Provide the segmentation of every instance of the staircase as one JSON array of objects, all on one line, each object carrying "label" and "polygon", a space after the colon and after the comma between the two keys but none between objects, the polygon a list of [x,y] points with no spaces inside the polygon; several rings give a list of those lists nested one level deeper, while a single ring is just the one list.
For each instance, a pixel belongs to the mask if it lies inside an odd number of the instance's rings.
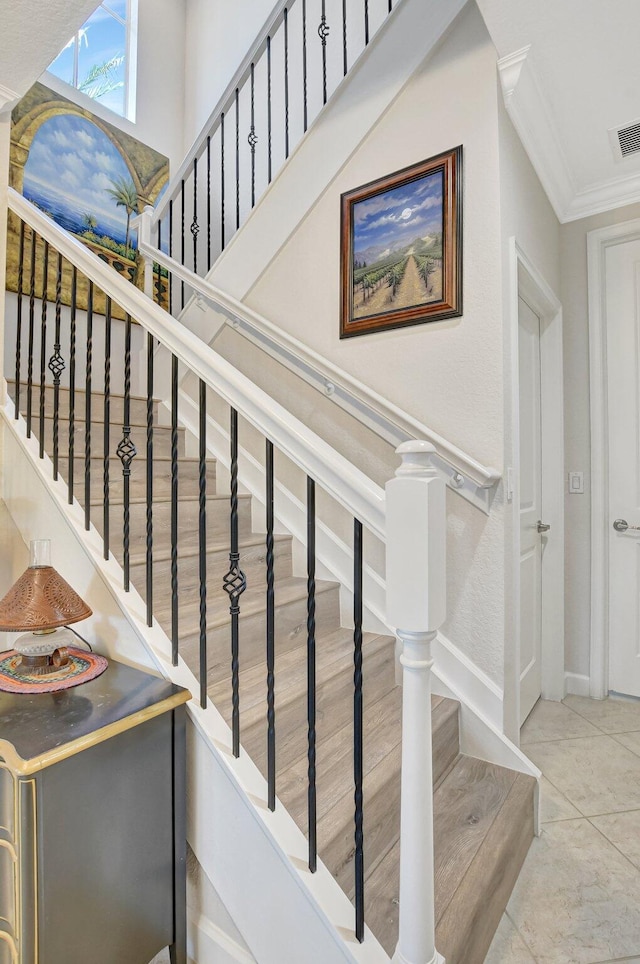
[{"label": "staircase", "polygon": [[[436,695],[432,698],[436,945],[449,964],[482,964],[534,833],[534,778],[460,753],[459,703]],[[398,941],[402,691],[395,678],[395,640],[388,636],[364,634],[364,815],[367,838],[365,861],[365,920],[390,957]],[[316,763],[318,856],[350,899],[354,898],[353,793],[353,744],[350,695],[353,687],[353,630],[340,625],[339,585],[335,582],[316,581]],[[303,833],[308,832],[307,661],[307,581],[293,574],[291,536],[275,535],[276,793]],[[264,535],[251,530],[251,497],[240,493],[238,506],[240,565],[248,580],[240,617],[240,734],[242,746],[267,778],[265,625],[266,573]],[[207,460],[207,568],[208,574],[207,645],[208,695],[229,724],[233,723],[229,600],[221,585],[228,566],[229,494],[216,489],[216,460]],[[178,428],[179,525],[178,556],[179,651],[197,679],[200,673],[198,502],[198,460],[186,457],[186,431]],[[171,579],[170,428],[158,425],[158,401],[154,403],[153,592],[156,618],[169,638],[172,634]],[[133,460],[130,487],[130,581],[144,599],[146,595],[146,461],[140,454]],[[103,535],[103,423],[92,422],[97,448],[93,450],[90,495],[94,524]],[[147,399],[130,397],[131,438],[140,453],[145,451]],[[108,507],[111,533],[122,529],[123,499],[118,495],[119,459],[112,455],[114,488]],[[64,452],[68,443],[69,390],[59,389],[59,443]],[[44,441],[47,454],[53,451],[53,389],[45,389]],[[123,415],[122,397],[110,395],[111,440],[120,438]],[[76,415],[74,430],[76,452],[84,449],[85,425]],[[104,395],[93,392],[92,412],[104,411]],[[122,542],[113,538],[111,550],[122,564]],[[68,483],[69,459],[60,458],[60,474]],[[84,412],[85,394],[76,390],[76,412]],[[75,479],[84,473],[84,456],[76,457]],[[76,484],[76,495],[84,507],[84,487]],[[26,415],[26,383],[20,393]],[[9,383],[10,397],[15,399],[15,384]],[[40,435],[37,418],[32,431]]]}]

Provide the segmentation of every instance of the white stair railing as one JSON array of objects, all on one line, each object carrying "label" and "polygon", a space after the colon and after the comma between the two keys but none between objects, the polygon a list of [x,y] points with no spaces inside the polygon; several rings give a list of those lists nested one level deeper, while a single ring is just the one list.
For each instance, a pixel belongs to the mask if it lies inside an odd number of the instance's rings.
[{"label": "white stair railing", "polygon": [[[152,361],[156,339],[172,357],[172,396],[177,400],[177,370],[181,364],[200,381],[199,460],[198,478],[200,579],[200,707],[207,705],[206,552],[207,389],[219,395],[232,409],[230,572],[224,577],[232,616],[240,612],[243,576],[238,564],[237,527],[234,546],[233,518],[237,511],[237,419],[238,413],[266,437],[268,447],[282,450],[307,475],[308,493],[320,486],[344,507],[354,518],[354,656],[355,936],[364,942],[364,858],[367,844],[363,813],[363,713],[362,611],[363,527],[387,544],[388,625],[396,626],[403,650],[403,715],[400,924],[396,961],[402,964],[433,964],[440,959],[435,950],[432,758],[430,696],[431,642],[445,615],[445,484],[436,471],[434,446],[427,441],[407,442],[399,449],[403,464],[384,490],[136,288],[10,188],[7,202],[16,219],[9,224],[20,253],[16,307],[17,343],[5,346],[6,370],[15,373],[15,394],[19,391],[22,371],[28,371],[27,408],[31,411],[34,393],[39,396],[38,416],[28,417],[27,434],[34,432],[40,439],[40,459],[44,458],[44,420],[50,413],[54,422],[54,480],[67,454],[59,452],[59,428],[64,420],[69,444],[69,467],[73,462],[73,424],[60,402],[60,376],[66,365],[67,332],[61,331],[61,292],[68,283],[72,289],[73,370],[85,373],[82,386],[70,383],[68,391],[84,392],[85,527],[91,528],[91,421],[109,426],[108,407],[97,413],[92,408],[93,393],[103,389],[108,404],[111,373],[124,370],[123,437],[112,442],[106,434],[101,455],[105,518],[108,522],[110,490],[116,480],[109,466],[109,455],[120,458],[124,483],[124,588],[128,591],[129,513],[129,479],[137,454],[130,438],[131,370],[131,322],[136,321],[147,334],[148,362]],[[147,520],[152,519],[154,504],[149,482],[153,460],[153,382],[147,380]],[[27,252],[46,251],[55,272],[55,285],[35,293],[35,259],[28,260]],[[118,309],[125,319],[124,358],[112,357],[111,325]],[[315,794],[315,726],[309,718],[309,792]],[[86,325],[76,330],[79,283],[87,292]],[[95,367],[92,348],[99,343],[105,346],[103,383]],[[239,697],[239,655],[236,645],[232,665],[234,706]],[[232,723],[234,757],[240,757],[239,715]],[[315,579],[308,579],[309,613],[315,612]],[[307,504],[310,533],[315,525],[315,498]],[[266,493],[274,492],[268,458],[265,464]],[[177,446],[172,438],[171,477],[177,470]],[[309,868],[313,872],[317,864],[309,832]],[[52,335],[46,309],[51,299],[55,324]],[[308,704],[315,714],[315,688],[308,687]],[[35,298],[40,302],[39,339],[36,335]],[[49,377],[45,364],[47,347],[53,347]],[[154,563],[148,541],[147,572],[148,580]],[[104,533],[104,558],[109,556],[108,525]],[[98,310],[100,294],[107,298],[104,316]],[[34,354],[40,358],[40,377],[34,375]],[[315,638],[308,637],[308,659],[315,650]],[[268,737],[275,740],[275,719],[270,719]],[[178,665],[179,639],[174,639],[174,665]],[[172,433],[176,431],[178,411],[172,408]],[[276,794],[269,792],[269,808],[276,810]],[[172,556],[178,551],[172,524]],[[267,583],[269,579],[269,536],[267,532]],[[29,293],[29,304],[24,312],[23,297]],[[269,697],[273,700],[273,663]],[[269,770],[269,789],[276,773]],[[112,547],[119,536],[111,531]],[[19,421],[19,404],[12,414]],[[178,606],[177,589],[172,604]]]}]

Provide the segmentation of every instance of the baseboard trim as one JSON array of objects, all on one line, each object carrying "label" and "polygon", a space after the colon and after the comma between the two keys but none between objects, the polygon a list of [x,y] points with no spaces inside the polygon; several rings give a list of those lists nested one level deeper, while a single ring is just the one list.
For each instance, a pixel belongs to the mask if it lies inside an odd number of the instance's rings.
[{"label": "baseboard trim", "polygon": [[565,695],[574,695],[590,697],[590,679],[587,675],[568,672],[564,673],[565,688]]}]

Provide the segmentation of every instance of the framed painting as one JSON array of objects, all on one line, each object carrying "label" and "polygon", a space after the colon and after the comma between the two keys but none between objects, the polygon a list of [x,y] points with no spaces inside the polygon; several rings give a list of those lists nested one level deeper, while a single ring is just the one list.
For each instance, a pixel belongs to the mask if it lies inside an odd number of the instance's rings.
[{"label": "framed painting", "polygon": [[341,338],[462,315],[462,151],[459,147],[345,193],[341,196]]}]

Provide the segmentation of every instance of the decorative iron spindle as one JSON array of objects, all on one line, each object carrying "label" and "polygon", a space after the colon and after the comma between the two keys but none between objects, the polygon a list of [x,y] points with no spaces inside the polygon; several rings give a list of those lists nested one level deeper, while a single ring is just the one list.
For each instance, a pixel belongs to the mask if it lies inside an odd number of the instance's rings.
[{"label": "decorative iron spindle", "polygon": [[36,233],[32,228],[30,271],[29,314],[28,353],[27,394],[27,409],[26,430],[27,438],[31,437],[32,423],[33,389],[34,332],[35,326],[35,285],[36,263],[36,246],[37,238]]},{"label": "decorative iron spindle", "polygon": [[224,127],[225,115],[222,111],[220,123],[221,147],[221,168],[220,187],[221,199],[220,203],[221,207],[221,252],[225,247],[225,140]]},{"label": "decorative iron spindle", "polygon": [[355,881],[355,926],[356,938],[361,943],[364,939],[364,841],[363,818],[363,667],[362,640],[363,591],[363,564],[362,523],[354,518],[354,756],[355,848],[354,859]]},{"label": "decorative iron spindle", "polygon": [[369,42],[369,9],[368,0],[364,0],[364,14],[365,36],[365,47]]},{"label": "decorative iron spindle", "polygon": [[179,629],[178,612],[178,360],[177,356],[172,355],[171,384],[171,565],[171,589],[172,663],[175,667],[178,663],[178,654],[179,644],[178,633]]},{"label": "decorative iron spindle", "polygon": [[275,729],[275,604],[274,527],[274,460],[273,443],[267,439],[265,468],[266,478],[266,602],[266,652],[267,674],[267,763],[268,785],[268,806],[271,811],[275,811],[276,801],[276,752]]},{"label": "decorative iron spindle", "polygon": [[109,459],[110,455],[110,412],[111,372],[111,344],[112,322],[112,305],[110,297],[106,297],[105,322],[104,365],[103,428],[103,556],[106,561],[109,557],[110,533],[109,505],[110,473]]},{"label": "decorative iron spindle", "polygon": [[15,409],[14,419],[19,419],[20,399],[21,355],[22,319],[22,305],[24,261],[25,223],[21,220],[20,226],[19,257],[17,287],[16,344],[15,373],[15,395],[14,397]]},{"label": "decorative iron spindle", "polygon": [[54,351],[47,365],[53,376],[53,390],[54,394],[53,405],[53,477],[57,482],[59,463],[59,411],[60,377],[66,366],[61,354],[61,297],[62,275],[62,255],[58,253],[56,277],[55,314]]},{"label": "decorative iron spindle", "polygon": [[240,164],[239,141],[239,89],[236,87],[235,96],[235,164],[236,186],[236,231],[240,226]]},{"label": "decorative iron spindle", "polygon": [[[183,178],[181,182],[181,264],[184,265],[186,260],[185,249],[186,238],[185,237],[185,182]],[[184,309],[185,301],[185,285],[184,281],[181,281],[181,309]]]},{"label": "decorative iron spindle", "polygon": [[322,56],[323,99],[323,104],[327,103],[327,52],[326,47],[329,34],[330,28],[327,22],[326,13],[326,1],[322,0],[322,5],[321,20],[318,29],[318,34],[321,40]]},{"label": "decorative iron spindle", "polygon": [[93,314],[93,307],[94,289],[93,282],[89,281],[87,303],[87,330],[86,353],[85,386],[85,447],[84,470],[84,501],[85,529],[89,530],[90,526],[91,473],[91,448],[92,392]]},{"label": "decorative iron spindle", "polygon": [[342,9],[343,55],[343,76],[346,76],[348,69],[347,37],[347,0],[342,0]]},{"label": "decorative iron spindle", "polygon": [[[169,203],[169,240],[168,249],[169,257],[172,258],[173,248],[173,203],[172,199]],[[173,273],[170,272],[168,276],[169,308],[169,313],[173,314]]]},{"label": "decorative iron spindle", "polygon": [[75,389],[76,367],[77,299],[77,268],[73,265],[72,270],[70,309],[70,350],[69,381],[69,411],[68,415],[69,423],[69,437],[68,454],[69,458],[68,471],[68,503],[72,505],[74,496],[74,471],[75,449]]},{"label": "decorative iron spindle", "polygon": [[145,567],[146,579],[146,595],[147,625],[151,627],[153,619],[153,449],[154,403],[153,399],[154,385],[154,350],[153,335],[147,334],[147,367],[146,434],[146,563]]},{"label": "decorative iron spindle", "polygon": [[246,578],[239,564],[238,511],[238,418],[237,411],[232,407],[230,417],[230,539],[229,570],[224,577],[223,586],[229,597],[230,605],[231,627],[232,710],[232,731],[233,755],[237,758],[240,753],[239,647],[239,633],[240,597],[246,588]]},{"label": "decorative iron spindle", "polygon": [[123,548],[124,590],[128,592],[130,588],[130,484],[131,464],[137,453],[137,449],[131,438],[130,412],[131,378],[131,316],[127,313],[125,327],[124,390],[123,411],[123,435],[117,447],[116,452],[121,461],[123,477]]},{"label": "decorative iron spindle", "polygon": [[207,135],[207,270],[209,271],[211,267],[211,138]]},{"label": "decorative iron spindle", "polygon": [[306,133],[308,126],[308,89],[307,66],[307,21],[306,0],[302,0],[302,59],[303,81],[303,132]]},{"label": "decorative iron spindle", "polygon": [[255,207],[255,152],[258,139],[255,130],[255,92],[254,63],[251,64],[250,86],[251,108],[251,122],[248,140],[251,152],[251,207]]},{"label": "decorative iron spindle", "polygon": [[45,397],[46,387],[45,383],[46,363],[47,308],[48,304],[48,273],[49,243],[44,241],[43,268],[42,293],[40,360],[40,385],[39,408],[39,457],[43,460],[45,449]]},{"label": "decorative iron spindle", "polygon": [[87,350],[84,385],[85,396],[84,403],[84,529],[89,529],[91,525],[91,383],[93,363],[93,281],[90,281],[87,297]]},{"label": "decorative iron spindle", "polygon": [[200,704],[204,709],[207,704],[207,535],[206,510],[206,464],[207,452],[206,429],[206,382],[200,378],[199,385],[199,634],[199,646]]},{"label": "decorative iron spindle", "polygon": [[310,871],[314,873],[317,868],[317,810],[316,787],[316,602],[315,570],[316,566],[316,520],[315,481],[307,476],[307,712],[308,734],[308,862]]},{"label": "decorative iron spindle", "polygon": [[[157,270],[156,293],[156,299],[159,306],[162,306],[162,276],[160,263],[157,263]],[[158,222],[158,239],[157,246],[160,253],[162,249],[162,234],[161,229],[162,223],[160,219]]]},{"label": "decorative iron spindle", "polygon": [[272,112],[271,97],[272,93],[271,56],[271,38],[269,35],[266,42],[267,62],[267,174],[268,184],[270,184],[272,179]]},{"label": "decorative iron spindle", "polygon": [[197,274],[197,240],[199,232],[199,225],[197,215],[197,183],[198,159],[195,155],[193,162],[193,219],[190,228],[193,240],[193,272]]},{"label": "decorative iron spindle", "polygon": [[289,155],[289,89],[288,66],[288,10],[285,6],[283,13],[284,39],[284,98],[285,156],[285,160]]}]

